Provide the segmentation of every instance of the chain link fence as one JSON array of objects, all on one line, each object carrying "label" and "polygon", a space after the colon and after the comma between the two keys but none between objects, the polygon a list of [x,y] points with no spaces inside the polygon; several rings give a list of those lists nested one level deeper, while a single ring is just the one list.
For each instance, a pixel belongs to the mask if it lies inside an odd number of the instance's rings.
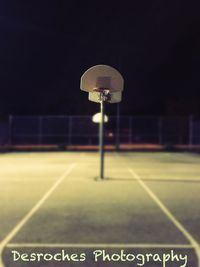
[{"label": "chain link fence", "polygon": [[[98,145],[98,130],[99,125],[93,122],[91,116],[10,116],[7,124],[0,124],[1,136],[1,144],[18,145],[56,145],[60,146],[81,145]],[[105,125],[105,144],[113,145],[128,144],[149,144],[172,145],[193,145],[200,144],[200,120],[195,120],[191,117],[167,117],[145,116],[110,116],[108,121]]]}]

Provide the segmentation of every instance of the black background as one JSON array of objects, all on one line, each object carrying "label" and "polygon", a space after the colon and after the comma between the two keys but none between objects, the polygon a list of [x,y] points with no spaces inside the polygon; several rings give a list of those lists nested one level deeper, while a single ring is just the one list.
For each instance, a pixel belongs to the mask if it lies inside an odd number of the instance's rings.
[{"label": "black background", "polygon": [[[121,108],[122,114],[141,115],[200,115],[200,11],[198,1],[155,0],[125,1],[95,1],[91,3],[83,1],[60,1],[34,0],[25,1],[2,0],[0,6],[0,115],[17,114],[37,115],[41,114],[92,114],[99,108],[97,104],[87,101],[87,94],[79,90],[80,77],[85,70],[96,64],[108,64],[118,69],[125,78],[125,86]],[[115,113],[116,104],[109,108],[111,113]]]}]

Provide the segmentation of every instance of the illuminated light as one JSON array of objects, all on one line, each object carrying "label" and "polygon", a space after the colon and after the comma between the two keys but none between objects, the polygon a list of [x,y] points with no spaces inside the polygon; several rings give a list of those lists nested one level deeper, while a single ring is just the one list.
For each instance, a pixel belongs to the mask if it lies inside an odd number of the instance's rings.
[{"label": "illuminated light", "polygon": [[[97,114],[93,115],[92,120],[94,123],[100,123],[101,121],[101,113],[95,113]],[[104,123],[107,123],[108,121],[108,116],[106,115],[104,115]]]}]

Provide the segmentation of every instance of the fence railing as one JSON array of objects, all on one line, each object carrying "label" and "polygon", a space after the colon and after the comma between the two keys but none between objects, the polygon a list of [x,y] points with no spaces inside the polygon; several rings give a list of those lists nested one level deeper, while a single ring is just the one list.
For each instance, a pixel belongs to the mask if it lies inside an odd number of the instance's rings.
[{"label": "fence railing", "polygon": [[[1,143],[7,143],[11,145],[49,145],[53,144],[60,145],[94,145],[98,144],[98,124],[92,122],[92,117],[88,116],[10,116],[9,121],[3,127],[5,131],[1,131]],[[200,121],[195,120],[191,117],[168,117],[146,116],[110,116],[108,122],[105,126],[105,143],[113,145],[124,144],[163,144],[167,145],[180,144],[189,144],[191,145],[200,144]],[[0,124],[0,131],[1,129],[1,122]]]}]

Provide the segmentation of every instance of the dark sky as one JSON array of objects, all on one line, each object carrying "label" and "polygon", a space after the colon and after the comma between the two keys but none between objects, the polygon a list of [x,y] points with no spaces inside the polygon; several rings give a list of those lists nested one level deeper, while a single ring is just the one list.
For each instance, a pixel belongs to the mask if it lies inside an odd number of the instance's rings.
[{"label": "dark sky", "polygon": [[[0,103],[0,115],[18,114],[91,114],[99,108],[97,104],[87,101],[87,94],[79,90],[80,77],[85,70],[96,64],[108,64],[118,69],[124,77],[125,85],[121,110],[122,114],[161,115],[186,115],[191,114],[200,115],[200,13],[198,1],[158,0],[120,1],[120,3],[107,1],[93,1],[92,5],[84,1],[77,1],[23,0],[1,0],[0,5],[0,88],[1,92]],[[109,108],[111,113],[115,112],[116,104]]]}]

